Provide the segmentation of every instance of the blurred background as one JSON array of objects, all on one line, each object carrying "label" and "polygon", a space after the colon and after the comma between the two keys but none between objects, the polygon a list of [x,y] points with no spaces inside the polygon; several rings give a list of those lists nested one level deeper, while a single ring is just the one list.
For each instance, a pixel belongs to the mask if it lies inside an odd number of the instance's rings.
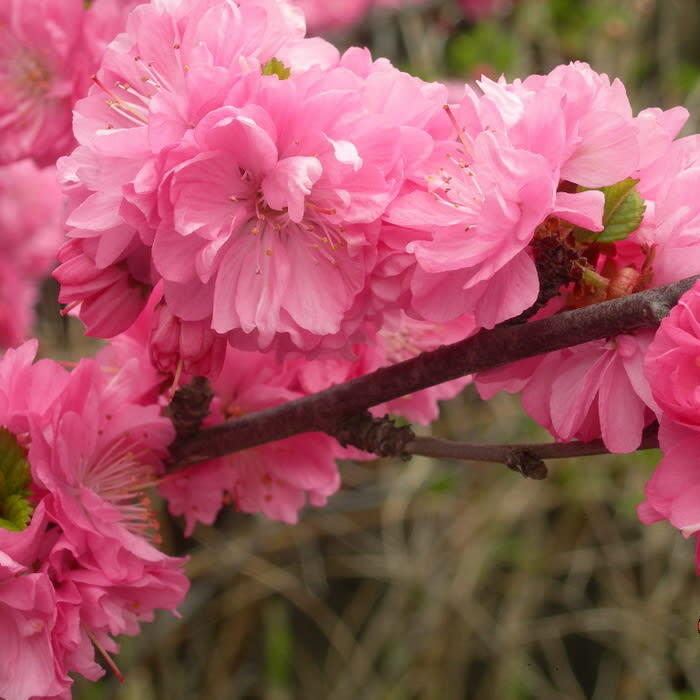
[{"label": "blurred background", "polygon": [[[645,527],[634,513],[658,454],[649,452],[625,457],[596,457],[550,463],[550,477],[544,482],[527,481],[502,466],[418,459],[342,465],[344,487],[324,510],[306,509],[295,528],[228,511],[213,528],[198,528],[191,539],[183,539],[180,524],[164,516],[166,548],[173,554],[188,554],[193,587],[178,620],[163,614],[136,639],[124,639],[119,663],[127,679],[122,685],[109,675],[97,684],[78,682],[73,696],[81,700],[242,699],[281,700],[448,700],[464,698],[510,700],[562,698],[690,700],[700,697],[700,581],[695,575],[693,545],[667,524]],[[519,78],[575,59],[624,81],[634,107],[686,105],[692,116],[685,133],[697,132],[700,121],[700,6],[692,0],[408,0],[297,0],[307,11],[312,29],[343,47],[360,44],[422,78],[464,84],[481,76]],[[521,413],[517,399],[501,395],[486,405],[472,389],[445,406],[433,433],[454,439],[488,442],[546,441],[550,438]],[[49,355],[73,360],[86,349],[77,327],[56,322],[55,291],[48,285],[40,314],[40,331]]]}]

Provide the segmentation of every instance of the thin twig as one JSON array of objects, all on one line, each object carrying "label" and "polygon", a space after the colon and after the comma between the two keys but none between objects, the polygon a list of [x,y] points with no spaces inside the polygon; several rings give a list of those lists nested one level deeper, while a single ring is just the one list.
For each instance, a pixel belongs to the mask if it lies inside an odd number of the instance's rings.
[{"label": "thin twig", "polygon": [[663,318],[700,276],[694,276],[672,284],[520,325],[502,326],[396,364],[308,396],[205,429],[172,449],[171,470],[177,468],[301,433],[319,431],[336,434],[345,421],[371,407],[456,378],[526,358],[591,341],[640,330],[656,328]]},{"label": "thin twig", "polygon": [[[430,437],[417,437],[403,446],[404,454],[504,464],[530,478],[544,478],[546,471],[543,460],[610,454],[602,439],[585,442],[503,445],[463,443]],[[653,449],[658,447],[658,425],[655,423],[646,429],[643,435],[639,450]],[[544,474],[540,468],[544,466]]]}]

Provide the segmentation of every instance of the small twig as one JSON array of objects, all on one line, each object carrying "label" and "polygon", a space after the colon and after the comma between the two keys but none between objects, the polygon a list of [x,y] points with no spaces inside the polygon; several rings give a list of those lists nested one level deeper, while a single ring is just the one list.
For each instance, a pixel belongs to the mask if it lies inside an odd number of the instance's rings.
[{"label": "small twig", "polygon": [[170,469],[175,469],[240,450],[306,432],[321,431],[333,434],[337,426],[371,407],[456,378],[526,358],[599,339],[656,327],[700,276],[694,276],[672,284],[555,315],[541,320],[483,331],[469,338],[351,380],[314,394],[202,430],[191,438],[173,446]]},{"label": "small twig", "polygon": [[[406,454],[442,458],[447,458],[505,464],[529,478],[541,479],[546,476],[547,470],[543,460],[610,454],[602,439],[584,442],[502,445],[463,443],[429,437],[417,437],[403,447]],[[639,449],[643,450],[658,448],[658,425],[654,423],[645,430]]]}]

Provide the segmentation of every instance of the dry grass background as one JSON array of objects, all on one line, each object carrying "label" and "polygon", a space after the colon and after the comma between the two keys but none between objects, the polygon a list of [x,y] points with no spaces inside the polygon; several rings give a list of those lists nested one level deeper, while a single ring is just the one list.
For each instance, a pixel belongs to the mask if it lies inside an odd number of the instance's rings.
[{"label": "dry grass background", "polygon": [[[298,526],[290,527],[227,511],[214,528],[199,528],[191,540],[182,540],[177,523],[165,518],[166,545],[172,553],[189,553],[193,585],[178,620],[163,614],[136,639],[124,639],[119,662],[127,677],[121,686],[111,676],[96,684],[77,682],[74,696],[80,700],[228,700],[233,698],[271,700],[431,700],[620,699],[689,700],[700,697],[700,637],[695,626],[700,612],[700,582],[695,575],[693,546],[668,525],[642,526],[634,513],[657,455],[645,453],[630,456],[584,458],[551,464],[551,476],[544,482],[526,481],[503,467],[422,459],[343,465],[344,487],[325,510],[305,510]],[[627,81],[634,106],[687,104],[692,113],[691,132],[700,125],[699,12],[695,1],[522,0],[519,11],[499,21],[498,31],[512,40],[510,75],[524,75],[577,57]],[[434,433],[457,439],[498,442],[547,439],[520,411],[516,399],[505,396],[483,405],[472,390],[446,406]],[[398,26],[365,27],[360,34],[389,49],[399,46],[404,61],[426,76],[451,67],[444,63],[445,40],[420,18],[411,17]],[[83,346],[75,326],[64,328],[48,311],[41,326],[51,356],[75,357]]]}]

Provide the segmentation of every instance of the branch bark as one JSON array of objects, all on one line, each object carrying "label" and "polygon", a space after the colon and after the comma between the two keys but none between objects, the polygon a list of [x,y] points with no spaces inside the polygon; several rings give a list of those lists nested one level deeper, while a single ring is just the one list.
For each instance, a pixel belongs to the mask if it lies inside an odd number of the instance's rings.
[{"label": "branch bark", "polygon": [[205,429],[171,449],[171,470],[233,452],[305,432],[325,432],[336,435],[348,420],[375,405],[466,375],[526,358],[595,340],[656,327],[700,276],[694,276],[672,284],[520,325],[507,325],[479,333],[469,338],[418,356],[308,396]]},{"label": "branch bark", "polygon": [[[504,464],[528,478],[541,479],[547,475],[547,470],[543,460],[610,454],[602,439],[584,442],[500,445],[463,443],[429,437],[417,437],[403,446],[403,454]],[[655,422],[644,431],[639,450],[653,449],[658,447],[658,426]]]}]

